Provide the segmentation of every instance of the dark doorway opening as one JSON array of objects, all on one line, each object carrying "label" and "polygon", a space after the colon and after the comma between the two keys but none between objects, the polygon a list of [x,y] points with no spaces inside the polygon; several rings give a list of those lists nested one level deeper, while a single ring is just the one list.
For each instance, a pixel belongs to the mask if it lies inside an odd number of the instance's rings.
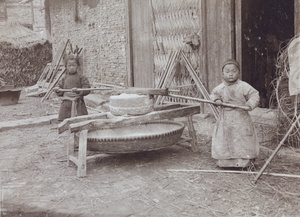
[{"label": "dark doorway opening", "polygon": [[259,91],[261,99],[260,107],[267,108],[269,107],[269,102],[274,89],[272,82],[276,77],[276,60],[279,49],[287,43],[290,39],[294,37],[294,0],[263,0],[265,1],[257,0],[243,0],[242,3],[242,79],[247,82]]}]

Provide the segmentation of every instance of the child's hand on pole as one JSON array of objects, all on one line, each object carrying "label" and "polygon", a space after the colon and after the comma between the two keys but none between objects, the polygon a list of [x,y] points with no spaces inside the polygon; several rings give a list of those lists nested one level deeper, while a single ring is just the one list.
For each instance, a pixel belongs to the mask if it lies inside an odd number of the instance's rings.
[{"label": "child's hand on pole", "polygon": [[77,93],[80,92],[76,89],[78,88],[72,88],[72,92],[75,93],[79,94]]},{"label": "child's hand on pole", "polygon": [[246,105],[240,107],[243,109],[247,111],[251,111],[252,110],[251,106],[250,106],[246,104]]},{"label": "child's hand on pole", "polygon": [[79,90],[77,89],[79,88],[72,88],[72,93],[75,93],[77,97],[78,96],[82,96],[83,95],[83,91]]},{"label": "child's hand on pole", "polygon": [[223,104],[222,105],[222,100],[219,100],[219,99],[215,101],[215,105],[218,106],[222,106]]}]

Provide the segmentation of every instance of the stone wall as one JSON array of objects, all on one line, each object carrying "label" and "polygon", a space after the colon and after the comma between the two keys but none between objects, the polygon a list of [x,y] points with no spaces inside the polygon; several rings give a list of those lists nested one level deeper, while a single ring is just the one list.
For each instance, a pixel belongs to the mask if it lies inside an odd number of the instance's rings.
[{"label": "stone wall", "polygon": [[127,83],[126,54],[126,37],[125,0],[66,0],[62,1],[58,0],[52,0],[48,2],[51,20],[51,34],[54,59],[61,47],[69,38],[73,48],[76,46],[83,49],[82,54],[82,69],[85,75],[88,76],[91,83],[96,82],[115,84]]}]

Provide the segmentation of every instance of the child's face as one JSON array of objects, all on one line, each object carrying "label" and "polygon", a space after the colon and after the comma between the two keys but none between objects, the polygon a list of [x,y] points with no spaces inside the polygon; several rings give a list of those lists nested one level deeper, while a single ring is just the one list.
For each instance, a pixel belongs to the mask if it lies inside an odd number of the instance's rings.
[{"label": "child's face", "polygon": [[77,71],[77,66],[78,68],[76,61],[74,60],[68,60],[67,65],[67,69],[70,74],[75,74]]},{"label": "child's face", "polygon": [[223,78],[226,82],[230,83],[234,83],[239,77],[239,71],[238,67],[234,64],[227,64],[223,69]]}]

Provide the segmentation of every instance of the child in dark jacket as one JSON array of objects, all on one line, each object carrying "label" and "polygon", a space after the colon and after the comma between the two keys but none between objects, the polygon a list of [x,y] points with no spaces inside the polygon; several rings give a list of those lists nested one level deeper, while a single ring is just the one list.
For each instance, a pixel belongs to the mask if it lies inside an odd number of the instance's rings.
[{"label": "child in dark jacket", "polygon": [[[76,88],[90,88],[90,84],[88,78],[83,75],[78,73],[79,61],[77,56],[73,55],[69,55],[66,59],[65,65],[67,70],[66,69],[66,73],[60,81],[56,90],[56,94],[63,97],[59,112],[58,121],[62,121],[67,118],[83,115],[87,115],[88,113],[84,100],[84,96],[88,95],[91,91],[77,91]],[[59,89],[74,89],[70,92],[59,91]]]}]

